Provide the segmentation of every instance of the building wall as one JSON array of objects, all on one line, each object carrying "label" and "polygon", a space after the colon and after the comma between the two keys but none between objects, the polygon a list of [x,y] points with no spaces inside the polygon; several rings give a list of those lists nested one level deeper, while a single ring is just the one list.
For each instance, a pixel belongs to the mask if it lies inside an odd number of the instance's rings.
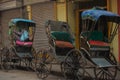
[{"label": "building wall", "polygon": [[68,10],[68,23],[70,26],[74,34],[75,34],[75,25],[76,27],[75,22],[75,8],[76,8],[74,3],[70,2],[66,5],[68,5],[67,12]]},{"label": "building wall", "polygon": [[60,21],[64,21],[68,22],[68,23],[70,26],[73,33],[75,34],[75,8],[76,8],[75,4],[71,2],[66,3],[64,2],[60,2],[62,3],[57,3],[57,20]]},{"label": "building wall", "polygon": [[0,4],[0,10],[5,10],[12,9],[17,7],[21,7],[21,4],[19,3],[22,3],[16,0],[3,0],[5,1],[1,1]]},{"label": "building wall", "polygon": [[37,3],[50,1],[51,0],[24,0],[24,5],[33,4]]},{"label": "building wall", "polygon": [[[111,46],[113,48],[113,52],[118,62],[119,59],[118,58],[119,57],[119,52],[118,52],[118,34],[116,34],[116,35],[112,43]],[[114,13],[117,13],[117,10],[118,8],[117,8],[117,0],[110,0],[110,11],[114,12]],[[118,32],[117,33],[118,33]]]},{"label": "building wall", "polygon": [[14,18],[18,18],[22,17],[20,10],[20,8],[16,9],[14,9],[3,11],[1,13],[1,20],[2,34],[2,46],[7,46],[11,43],[8,42],[10,41],[9,38],[8,32],[9,26],[8,25],[10,20]]},{"label": "building wall", "polygon": [[67,21],[67,17],[66,4],[67,3],[63,2],[61,3],[57,3],[56,8],[57,6],[57,20],[60,21]]},{"label": "building wall", "polygon": [[46,29],[45,23],[49,20],[55,20],[55,15],[54,2],[47,2],[45,3],[41,3],[32,5],[32,21],[33,19],[36,23],[36,28],[34,38],[33,47],[35,48],[36,52],[37,52],[42,49],[47,49],[45,50],[49,49],[48,36],[47,38]]}]

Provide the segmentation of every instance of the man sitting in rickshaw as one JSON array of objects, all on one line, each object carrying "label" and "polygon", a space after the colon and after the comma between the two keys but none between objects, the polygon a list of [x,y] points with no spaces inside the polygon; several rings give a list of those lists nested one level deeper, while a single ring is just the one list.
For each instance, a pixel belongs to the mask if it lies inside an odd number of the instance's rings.
[{"label": "man sitting in rickshaw", "polygon": [[20,32],[14,31],[13,30],[15,38],[20,41],[29,41],[29,34],[27,30],[26,29],[22,29]]},{"label": "man sitting in rickshaw", "polygon": [[29,39],[29,34],[26,28],[22,28],[24,29],[20,29],[20,31],[14,30],[13,32],[13,36],[15,40],[15,42],[17,45],[24,46],[24,45],[31,46],[32,44],[32,43]]}]

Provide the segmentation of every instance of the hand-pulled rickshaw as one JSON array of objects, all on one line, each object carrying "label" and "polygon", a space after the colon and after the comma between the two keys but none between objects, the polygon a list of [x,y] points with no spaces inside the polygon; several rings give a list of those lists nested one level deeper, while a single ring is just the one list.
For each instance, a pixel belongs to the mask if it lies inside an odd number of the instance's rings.
[{"label": "hand-pulled rickshaw", "polygon": [[[50,49],[51,47],[49,54],[47,54],[52,56],[50,57],[54,59],[53,60],[50,64],[60,64],[61,66],[61,68],[62,74],[63,72],[66,79],[67,77],[66,72],[64,69],[64,65],[63,67],[64,63],[63,63],[64,61],[66,56],[69,52],[69,51],[73,50],[71,51],[75,51],[74,42],[74,37],[71,30],[69,25],[68,24],[68,23],[61,21],[57,21],[49,20],[48,22],[47,20],[46,27],[46,32],[49,39]],[[67,73],[68,73],[72,75],[73,75],[75,74],[71,71],[70,71],[68,72]],[[73,78],[72,76],[71,78]]]},{"label": "hand-pulled rickshaw", "polygon": [[[33,69],[37,74],[39,78],[44,78],[46,77],[48,72],[44,70],[48,70],[47,69],[43,69],[47,67],[44,65],[42,65],[42,63],[39,56],[38,56],[40,52],[40,51],[36,53],[35,49],[33,47],[34,37],[35,31],[35,27],[36,25],[34,21],[26,19],[16,18],[15,19],[11,19],[11,21],[9,23],[9,37],[10,45],[6,47],[5,47],[1,50],[2,54],[1,61],[2,64],[0,65],[6,70],[7,70],[18,67],[22,66],[23,67],[29,69]],[[41,72],[43,73],[40,73]]]},{"label": "hand-pulled rickshaw", "polygon": [[31,20],[16,18],[15,19],[11,19],[11,21],[9,23],[9,39],[10,45],[5,47],[2,49],[3,53],[4,53],[2,57],[3,58],[2,62],[3,62],[2,66],[3,64],[4,68],[8,69],[7,65],[10,68],[12,64],[15,68],[15,65],[19,65],[19,66],[24,64],[24,66],[29,67],[28,64],[29,63],[31,62],[33,57],[33,54],[32,49],[33,51],[32,45],[34,36],[35,26],[35,22]]},{"label": "hand-pulled rickshaw", "polygon": [[52,53],[56,58],[57,56],[58,62],[60,61],[61,63],[63,61],[63,57],[65,57],[65,56],[68,52],[69,51],[74,48],[74,37],[71,30],[69,26],[66,22],[58,21],[49,20],[46,25],[46,32],[48,36],[50,45],[51,45],[52,50],[53,48],[53,53]]},{"label": "hand-pulled rickshaw", "polygon": [[[80,28],[81,31],[80,36],[80,54],[72,53],[69,53],[66,58],[64,63],[74,66],[76,65],[77,67],[86,69],[87,68],[92,68],[94,71],[95,78],[93,79],[102,80],[115,80],[115,79],[117,72],[117,62],[114,56],[110,45],[112,42],[117,32],[117,30],[120,25],[120,16],[111,12],[100,9],[89,9],[91,10],[87,10],[83,11],[81,15],[82,19],[82,26]],[[79,63],[77,64],[75,64],[77,62],[75,60],[77,57],[79,61]],[[77,77],[81,80],[82,77],[78,74]],[[82,57],[82,62],[81,59],[79,57],[79,55],[83,56]],[[76,70],[79,70],[75,73],[80,73],[79,69]],[[83,72],[83,76],[85,73],[86,72]],[[73,61],[71,62],[70,62],[71,59]],[[75,62],[74,64],[72,63],[73,62]],[[73,68],[71,67],[70,67],[71,69]],[[87,72],[89,72],[88,70]],[[73,57],[74,56],[76,57]]]}]

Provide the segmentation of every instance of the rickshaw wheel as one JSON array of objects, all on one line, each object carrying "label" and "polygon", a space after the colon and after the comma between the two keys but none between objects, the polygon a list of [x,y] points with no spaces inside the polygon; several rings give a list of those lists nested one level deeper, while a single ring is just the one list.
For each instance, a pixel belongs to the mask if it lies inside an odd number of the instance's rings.
[{"label": "rickshaw wheel", "polygon": [[[95,76],[96,78],[102,80],[100,79],[104,80],[102,79],[107,80],[114,80],[117,74],[117,67],[114,66],[110,66],[110,67],[96,68],[94,70]],[[117,65],[117,62],[115,58],[111,52],[108,57],[108,59],[112,65]]]},{"label": "rickshaw wheel", "polygon": [[43,79],[47,77],[48,77],[49,71],[47,66],[45,65],[47,64],[41,63],[37,65],[36,71],[38,78]]},{"label": "rickshaw wheel", "polygon": [[30,62],[30,68],[34,70],[35,70],[36,62],[37,55],[35,50],[32,46],[31,52],[32,54],[32,58]]},{"label": "rickshaw wheel", "polygon": [[11,66],[13,66],[10,68],[16,69],[15,63],[18,61],[15,59],[16,51],[15,47],[12,46],[9,50],[9,54]]},{"label": "rickshaw wheel", "polygon": [[11,68],[11,61],[10,52],[8,48],[6,47],[5,47],[2,54],[3,54],[2,57],[2,67],[5,71],[9,71]]},{"label": "rickshaw wheel", "polygon": [[113,65],[117,65],[117,62],[114,55],[112,54],[114,53],[110,53],[109,56],[109,58],[111,62]]},{"label": "rickshaw wheel", "polygon": [[0,50],[0,69],[4,69],[2,67],[2,57],[3,53],[2,52],[2,47]]},{"label": "rickshaw wheel", "polygon": [[40,60],[41,58],[40,63],[44,63],[47,67],[50,73],[52,66],[51,61],[52,63],[53,59],[52,55],[51,55],[47,52],[43,53],[40,53],[39,56]]},{"label": "rickshaw wheel", "polygon": [[36,52],[34,48],[32,47],[30,52],[31,54],[30,53],[31,57],[26,57],[21,60],[23,62],[24,62],[25,65],[24,65],[26,69],[26,70],[30,71],[28,70],[33,70],[34,72],[35,68],[35,63],[36,65],[35,60]]},{"label": "rickshaw wheel", "polygon": [[71,49],[73,50],[69,51],[66,57],[64,62],[62,63],[61,68],[62,72],[64,73],[64,77],[67,79],[76,80],[83,79],[84,75],[84,70],[85,70],[82,65],[81,63],[84,63],[84,58],[80,51],[75,49]]},{"label": "rickshaw wheel", "polygon": [[117,68],[115,67],[106,67],[102,68],[94,68],[94,70],[95,76],[97,80],[115,80],[116,74],[117,76]]},{"label": "rickshaw wheel", "polygon": [[52,66],[51,61],[52,63],[53,59],[51,55],[46,51],[43,51],[36,53],[35,58],[36,62],[35,66],[36,64],[35,69],[35,70],[37,74],[38,78],[42,78],[43,79],[47,77],[51,70]]}]

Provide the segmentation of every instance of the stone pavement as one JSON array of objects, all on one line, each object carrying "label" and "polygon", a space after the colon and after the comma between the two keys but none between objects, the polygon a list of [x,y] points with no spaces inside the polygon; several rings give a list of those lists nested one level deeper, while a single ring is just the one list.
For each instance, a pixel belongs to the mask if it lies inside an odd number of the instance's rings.
[{"label": "stone pavement", "polygon": [[[37,77],[35,72],[30,71],[18,70],[11,70],[7,72],[6,72],[2,70],[0,70],[0,80],[42,80],[37,78],[39,77]],[[60,71],[60,66],[58,65],[54,65],[52,69],[52,73],[50,74],[49,75],[45,80],[65,80],[61,72]],[[116,80],[120,80],[120,72],[119,70],[116,78]],[[94,70],[89,70],[89,71],[93,76],[93,72],[92,71]]]},{"label": "stone pavement", "polygon": [[[0,71],[0,80],[41,80],[43,79],[38,79],[38,78],[35,73],[36,72],[25,71],[17,70],[13,70],[8,72]],[[64,80],[62,77],[54,75],[50,75],[44,80]]]},{"label": "stone pavement", "polygon": [[[35,72],[31,71],[17,70],[11,70],[7,72],[3,71],[5,70],[0,70],[0,80],[41,80],[43,79],[38,79],[38,78]],[[64,78],[62,74],[60,72],[60,66],[57,65],[57,67],[56,66],[52,66],[57,68],[52,68],[53,69],[51,73],[52,74],[48,74],[50,75],[44,80],[64,80]]]}]

